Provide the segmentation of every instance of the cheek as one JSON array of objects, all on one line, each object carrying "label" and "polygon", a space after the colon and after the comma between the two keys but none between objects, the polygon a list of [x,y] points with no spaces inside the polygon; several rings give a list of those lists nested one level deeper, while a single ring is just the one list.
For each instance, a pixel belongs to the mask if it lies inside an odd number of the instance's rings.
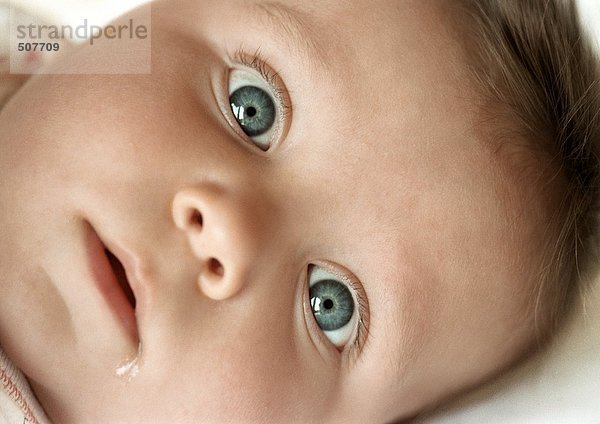
[{"label": "cheek", "polygon": [[[179,157],[187,157],[180,147],[192,148],[191,140],[207,133],[207,119],[213,120],[215,110],[204,106],[214,97],[210,88],[209,69],[215,58],[207,51],[192,50],[192,43],[170,33],[158,34],[153,39],[153,69],[150,75],[46,75],[33,78],[30,82],[3,111],[1,122],[4,134],[1,146],[11,146],[3,156],[6,162],[31,166],[45,166],[46,172],[54,170],[64,180],[74,179],[107,168],[116,176],[132,174],[138,170],[156,170],[158,165],[163,168]],[[119,61],[118,55],[110,50],[110,46],[84,46],[65,58],[54,72],[59,72],[63,68],[72,72],[85,72],[80,68],[94,61]]]},{"label": "cheek", "polygon": [[224,338],[202,338],[202,346],[191,347],[189,352],[177,355],[179,358],[152,368],[161,372],[159,397],[177,395],[169,403],[161,399],[157,404],[162,406],[168,404],[172,414],[170,418],[180,416],[181,411],[188,411],[196,422],[214,421],[227,422],[250,422],[287,421],[292,417],[307,422],[314,422],[325,406],[321,400],[326,396],[321,390],[328,384],[317,385],[310,377],[310,370],[306,370],[302,361],[294,351],[281,344],[256,345],[254,332],[252,339],[239,334],[235,343],[228,343],[229,335]]},{"label": "cheek", "polygon": [[271,280],[253,279],[254,289],[223,305],[204,299],[195,299],[188,307],[161,305],[152,318],[158,323],[168,323],[159,328],[154,325],[146,336],[143,369],[140,375],[146,387],[161,387],[157,396],[175,394],[174,403],[191,411],[192,416],[201,417],[194,422],[206,422],[210,416],[213,422],[286,422],[292,421],[315,422],[328,405],[325,401],[335,382],[336,370],[316,351],[308,335],[303,333],[304,323],[298,323],[303,317],[294,310],[297,298],[291,297],[285,284],[276,284],[285,280],[275,271]]}]

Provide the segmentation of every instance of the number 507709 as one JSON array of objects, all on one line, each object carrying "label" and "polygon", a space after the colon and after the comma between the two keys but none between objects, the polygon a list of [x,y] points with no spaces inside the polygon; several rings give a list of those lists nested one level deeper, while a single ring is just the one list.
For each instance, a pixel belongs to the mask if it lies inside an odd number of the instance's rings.
[{"label": "number 507709", "polygon": [[35,51],[46,51],[50,52],[55,51],[60,51],[60,43],[37,43],[39,42],[30,43],[20,42],[17,47],[18,51],[28,51],[26,52]]}]

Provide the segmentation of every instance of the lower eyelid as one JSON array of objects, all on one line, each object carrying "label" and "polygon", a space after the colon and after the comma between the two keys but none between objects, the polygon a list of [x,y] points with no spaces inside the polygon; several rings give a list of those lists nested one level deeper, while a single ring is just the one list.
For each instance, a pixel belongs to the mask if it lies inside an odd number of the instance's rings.
[{"label": "lower eyelid", "polygon": [[222,119],[225,119],[227,123],[227,131],[235,137],[239,137],[242,135],[235,129],[237,124],[230,110],[228,88],[229,68],[225,63],[219,71],[215,71],[212,78],[212,85],[213,99],[217,105],[219,110],[217,118],[222,122]]},{"label": "lower eyelid", "polygon": [[336,366],[340,366],[341,357],[339,353],[334,351],[322,333],[312,315],[312,310],[309,297],[307,268],[305,266],[304,270],[301,274],[298,284],[300,291],[298,296],[301,300],[301,319],[303,323],[304,332],[315,350],[317,350],[322,358]]},{"label": "lower eyelid", "polygon": [[306,329],[309,337],[315,347],[321,354],[325,358],[332,361],[339,366],[342,359],[341,351],[332,344],[327,338],[314,319],[309,297],[308,294],[308,284],[305,285],[303,306],[304,312],[304,319],[306,323]]}]

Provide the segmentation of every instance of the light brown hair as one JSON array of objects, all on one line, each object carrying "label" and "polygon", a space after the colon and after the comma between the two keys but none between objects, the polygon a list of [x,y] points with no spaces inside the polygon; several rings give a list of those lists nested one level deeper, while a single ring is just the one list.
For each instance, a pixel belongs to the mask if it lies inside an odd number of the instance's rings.
[{"label": "light brown hair", "polygon": [[[466,51],[474,83],[484,99],[484,120],[503,127],[497,129],[497,135],[513,131],[526,140],[527,152],[544,171],[538,173],[522,172],[522,184],[537,185],[540,192],[553,193],[555,199],[547,227],[541,268],[537,274],[536,291],[531,310],[536,320],[538,333],[542,339],[558,325],[569,301],[582,287],[582,275],[591,263],[597,262],[598,196],[600,181],[599,159],[600,143],[600,63],[598,53],[582,33],[575,2],[563,0],[462,0],[450,3],[453,22]],[[495,114],[504,116],[499,119],[487,119]]]}]

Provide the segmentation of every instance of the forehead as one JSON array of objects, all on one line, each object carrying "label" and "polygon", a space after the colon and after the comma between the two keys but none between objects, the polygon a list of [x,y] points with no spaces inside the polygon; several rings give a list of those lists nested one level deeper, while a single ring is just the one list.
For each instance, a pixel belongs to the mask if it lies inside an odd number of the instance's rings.
[{"label": "forehead", "polygon": [[[449,30],[447,15],[440,1],[348,1],[328,1],[306,2],[291,0],[284,0],[277,2],[260,2],[244,3],[240,8],[246,12],[246,24],[258,28],[262,33],[266,44],[270,35],[285,48],[286,59],[290,59],[290,53],[304,62],[303,72],[308,68],[322,75],[326,74],[337,83],[350,82],[361,94],[372,93],[374,87],[389,90],[393,85],[418,75],[425,81],[440,73],[451,73],[457,60],[447,60],[460,56],[458,47]],[[368,90],[361,87],[369,86]]]},{"label": "forehead", "polygon": [[[329,131],[338,138],[352,139],[353,150],[360,141],[378,139],[378,146],[385,146],[397,135],[404,135],[402,142],[422,134],[423,126],[435,122],[437,127],[443,127],[457,119],[448,115],[448,106],[464,95],[466,79],[460,46],[452,36],[445,21],[439,1],[353,1],[349,2],[333,1],[307,2],[284,0],[279,2],[222,2],[217,6],[229,11],[207,25],[207,37],[231,39],[242,33],[243,47],[263,53],[284,81],[292,97],[295,122],[302,121],[306,132],[307,122],[315,122],[311,115],[325,116],[327,121],[320,120],[318,127],[322,137]],[[235,45],[239,39],[225,43]]]},{"label": "forehead", "polygon": [[[304,61],[302,71],[318,69],[321,74],[325,71],[335,72],[334,77],[368,76],[373,74],[373,61],[377,64],[378,74],[397,71],[397,65],[413,64],[413,69],[418,69],[420,64],[445,64],[441,57],[451,57],[453,53],[445,50],[455,42],[450,39],[444,5],[445,1],[389,0],[368,1],[362,0],[347,1],[327,0],[305,2],[296,0],[258,1],[227,0],[218,2],[211,0],[174,0],[166,2],[175,12],[185,10],[184,20],[192,21],[199,33],[201,25],[206,29],[205,36],[217,38],[239,35],[250,37],[257,36],[262,46],[277,45],[288,60],[296,59]],[[178,13],[179,23],[183,15]]]}]

